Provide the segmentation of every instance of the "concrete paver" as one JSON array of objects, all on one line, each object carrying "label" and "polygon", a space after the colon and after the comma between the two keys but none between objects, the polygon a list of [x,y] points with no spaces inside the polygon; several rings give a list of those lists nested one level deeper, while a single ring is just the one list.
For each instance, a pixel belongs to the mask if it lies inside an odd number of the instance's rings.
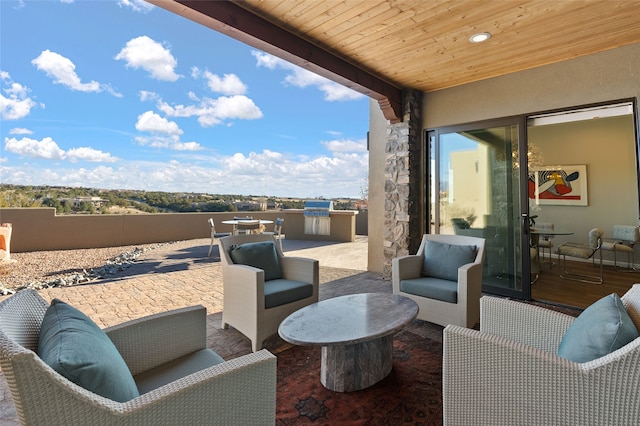
[{"label": "concrete paver", "polygon": [[[225,330],[219,328],[223,306],[222,270],[217,246],[211,257],[207,257],[210,239],[199,239],[170,244],[143,254],[134,265],[115,276],[85,285],[41,290],[40,294],[47,300],[58,298],[71,304],[89,316],[103,328],[147,315],[192,305],[204,305],[208,310],[208,346],[227,360],[251,352],[250,340],[232,328]],[[366,272],[367,237],[359,237],[355,243],[333,243],[284,240],[283,249],[286,255],[316,258],[320,261],[321,299],[341,294],[374,291],[391,292],[391,283],[377,274]],[[0,380],[0,425],[17,425],[15,411],[5,380]],[[275,353],[290,347],[276,335],[265,343],[265,347]]]}]

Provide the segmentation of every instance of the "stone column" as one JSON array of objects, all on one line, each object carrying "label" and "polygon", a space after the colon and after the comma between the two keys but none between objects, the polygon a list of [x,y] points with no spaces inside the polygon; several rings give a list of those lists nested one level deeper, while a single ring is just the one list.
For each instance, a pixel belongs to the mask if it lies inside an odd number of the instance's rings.
[{"label": "stone column", "polygon": [[415,90],[405,90],[403,94],[403,117],[402,122],[395,124],[388,124],[385,151],[386,155],[385,174],[385,213],[384,255],[383,278],[391,278],[391,262],[394,257],[415,253],[420,243],[423,231],[421,214],[422,198],[421,186],[423,181],[421,174],[421,166],[422,154],[421,148],[422,134],[421,115],[422,93]]}]

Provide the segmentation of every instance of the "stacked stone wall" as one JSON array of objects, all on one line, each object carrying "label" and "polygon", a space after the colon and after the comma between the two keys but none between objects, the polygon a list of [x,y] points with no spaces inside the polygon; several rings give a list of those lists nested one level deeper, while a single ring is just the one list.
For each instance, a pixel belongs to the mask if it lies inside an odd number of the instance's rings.
[{"label": "stacked stone wall", "polygon": [[422,194],[421,187],[423,180],[421,174],[421,161],[422,157],[421,142],[422,127],[420,118],[421,92],[411,90],[403,93],[404,104],[403,113],[403,122],[388,125],[385,150],[386,157],[385,170],[385,187],[384,258],[383,275],[386,279],[391,277],[391,263],[393,258],[416,252],[421,240],[423,231],[422,220]]}]

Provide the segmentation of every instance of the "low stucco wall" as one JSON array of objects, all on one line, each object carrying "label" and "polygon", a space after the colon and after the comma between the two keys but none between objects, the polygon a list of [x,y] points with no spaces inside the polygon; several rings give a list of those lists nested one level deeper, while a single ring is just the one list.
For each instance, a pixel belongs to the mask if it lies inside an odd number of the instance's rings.
[{"label": "low stucco wall", "polygon": [[[187,213],[107,215],[69,215],[57,216],[54,208],[0,208],[0,223],[12,223],[11,252],[22,252],[107,247],[177,241],[210,237],[210,229],[207,219],[213,217],[217,232],[232,232],[232,225],[221,224],[225,220],[229,220],[238,215],[250,215],[256,219],[274,220],[278,217],[285,217],[283,231],[288,238],[308,240],[317,239],[304,234],[304,223],[301,211],[290,214],[288,210],[263,212]],[[357,212],[341,213],[334,212],[341,220],[336,220],[330,236],[322,236],[324,240],[345,242],[355,240],[355,218]]]},{"label": "low stucco wall", "polygon": [[[207,219],[213,217],[217,232],[230,232],[233,225],[223,225],[221,221],[233,219],[237,212],[213,213],[141,214],[109,215],[69,215],[57,216],[54,208],[2,208],[0,212],[0,222],[12,223],[13,231],[11,239],[11,251],[17,252],[108,247],[185,240],[210,237],[210,229]],[[283,213],[275,210],[274,212],[251,212],[250,215],[257,219],[274,220]]]}]

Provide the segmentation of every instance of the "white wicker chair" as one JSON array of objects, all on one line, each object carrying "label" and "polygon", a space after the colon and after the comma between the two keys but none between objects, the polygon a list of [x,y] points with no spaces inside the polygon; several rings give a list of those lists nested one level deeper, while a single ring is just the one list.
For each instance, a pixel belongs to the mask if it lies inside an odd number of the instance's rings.
[{"label": "white wicker chair", "polygon": [[[482,274],[485,255],[485,239],[471,236],[436,234],[424,234],[421,244],[416,255],[408,255],[392,259],[392,279],[393,293],[402,295],[410,298],[418,304],[419,308],[418,318],[430,322],[444,326],[454,324],[466,327],[473,327],[479,320],[479,301],[482,290]],[[457,299],[456,303],[429,298],[402,291],[402,281],[422,277],[425,246],[427,241],[435,241],[455,245],[473,245],[478,248],[474,262],[461,266],[457,272]]]},{"label": "white wicker chair", "polygon": [[[557,356],[558,348],[566,330],[576,318],[537,306],[501,298],[484,296],[481,300],[481,314],[480,331],[453,326],[444,328],[443,371],[443,409],[445,425],[574,425],[578,426],[597,425],[640,425],[640,338],[612,353],[589,362],[576,363]],[[636,284],[621,298],[636,327],[640,330],[640,285]]]},{"label": "white wicker chair", "polygon": [[[23,290],[0,303],[0,366],[9,385],[20,423],[24,425],[157,425],[236,424],[273,425],[275,418],[276,384],[276,358],[266,350],[244,356],[209,367],[149,391],[127,402],[116,402],[93,393],[71,382],[44,363],[36,354],[40,328],[48,303],[34,290]],[[104,330],[124,359],[134,377],[141,372],[147,374],[152,370],[180,357],[185,357],[206,348],[206,309],[200,305],[162,313],[127,322]]]},{"label": "white wicker chair", "polygon": [[[253,352],[261,349],[265,339],[276,333],[281,322],[290,314],[303,307],[318,301],[319,289],[319,264],[318,260],[306,258],[285,256],[275,241],[272,235],[263,234],[230,236],[220,239],[222,271],[223,275],[223,308],[221,324],[224,329],[231,325],[251,340]],[[313,287],[311,296],[281,305],[268,308],[265,307],[265,281],[265,274],[263,270],[250,266],[234,263],[229,252],[232,245],[261,241],[273,241],[275,246],[282,272],[283,279],[311,284]]]}]

